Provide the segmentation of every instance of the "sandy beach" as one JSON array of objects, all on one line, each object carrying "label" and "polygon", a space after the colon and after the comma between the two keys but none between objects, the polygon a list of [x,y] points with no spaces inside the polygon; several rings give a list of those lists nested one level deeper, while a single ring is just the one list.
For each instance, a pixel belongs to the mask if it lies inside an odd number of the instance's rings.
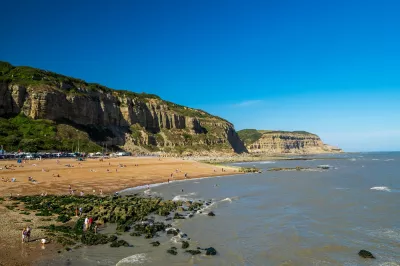
[{"label": "sandy beach", "polygon": [[[84,161],[73,159],[26,160],[19,164],[15,161],[0,161],[0,196],[5,200],[0,205],[0,260],[0,265],[33,265],[34,261],[44,256],[54,255],[60,247],[55,243],[47,245],[45,250],[37,240],[43,237],[43,231],[36,227],[49,224],[44,219],[33,215],[24,215],[4,208],[8,203],[7,197],[21,195],[35,195],[44,193],[58,195],[70,193],[69,185],[76,195],[87,194],[108,194],[128,188],[145,185],[185,179],[185,172],[187,175],[187,179],[211,176],[230,175],[238,173],[234,167],[224,167],[211,165],[189,160],[170,158],[150,158],[120,157],[102,160],[96,159],[88,159]],[[28,225],[33,228],[31,242],[22,244],[20,238],[22,228]],[[20,211],[24,211],[22,206],[18,206]],[[15,177],[15,182],[10,181]],[[1,180],[8,180],[7,183]]]}]

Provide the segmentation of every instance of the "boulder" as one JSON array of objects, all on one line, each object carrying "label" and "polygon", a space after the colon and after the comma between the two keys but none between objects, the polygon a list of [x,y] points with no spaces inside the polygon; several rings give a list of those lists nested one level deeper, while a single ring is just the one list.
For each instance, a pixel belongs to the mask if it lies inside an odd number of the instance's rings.
[{"label": "boulder", "polygon": [[210,247],[205,249],[206,251],[206,255],[216,255],[217,253],[216,249],[212,248],[214,247]]},{"label": "boulder", "polygon": [[375,258],[372,253],[366,250],[360,250],[358,254],[360,257],[366,258],[370,258],[375,259]]},{"label": "boulder", "polygon": [[215,216],[215,215],[212,211],[207,214],[209,216]]}]

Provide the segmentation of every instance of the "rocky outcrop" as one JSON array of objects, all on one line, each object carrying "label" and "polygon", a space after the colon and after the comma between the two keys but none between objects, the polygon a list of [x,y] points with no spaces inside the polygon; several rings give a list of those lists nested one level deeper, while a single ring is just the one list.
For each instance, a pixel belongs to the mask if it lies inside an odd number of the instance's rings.
[{"label": "rocky outcrop", "polygon": [[248,130],[244,130],[238,132],[246,144],[248,151],[254,153],[279,154],[308,154],[331,153],[343,152],[340,148],[338,148],[324,144],[318,136],[314,134],[302,131],[296,131],[292,132],[284,131]]},{"label": "rocky outcrop", "polygon": [[[102,139],[102,144],[116,145],[128,150],[140,149],[173,152],[179,151],[200,153],[211,149],[223,152],[235,152],[239,153],[247,151],[231,123],[202,111],[167,102],[154,95],[143,95],[125,91],[117,91],[95,84],[89,84],[83,81],[67,77],[46,71],[22,67],[13,67],[0,73],[0,117],[7,117],[14,116],[22,113],[33,119],[45,119],[81,127],[91,126],[105,129],[112,133]],[[23,71],[34,74],[25,75],[21,76]]]}]

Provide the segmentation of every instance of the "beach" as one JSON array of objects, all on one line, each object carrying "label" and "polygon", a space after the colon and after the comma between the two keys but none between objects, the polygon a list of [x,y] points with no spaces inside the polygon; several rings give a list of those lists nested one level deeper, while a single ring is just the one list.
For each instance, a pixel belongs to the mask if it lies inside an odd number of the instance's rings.
[{"label": "beach", "polygon": [[[173,182],[177,180],[184,180],[187,173],[187,179],[238,174],[237,168],[211,165],[184,159],[149,157],[120,157],[101,160],[99,158],[80,161],[73,159],[26,160],[19,164],[15,161],[0,161],[0,179],[8,180],[8,182],[0,181],[0,197],[5,198],[0,207],[0,261],[0,265],[29,265],[41,257],[54,255],[59,248],[57,244],[52,243],[43,250],[38,241],[22,244],[20,238],[22,227],[29,225],[33,226],[32,239],[38,239],[42,237],[43,231],[35,228],[41,225],[48,225],[46,221],[32,214],[24,215],[4,208],[8,203],[7,197],[46,194],[65,195],[70,193],[69,185],[75,195],[79,196],[81,192],[85,195],[92,194],[100,195],[101,191],[105,195],[129,188],[158,183]],[[15,177],[15,182],[10,181]]]}]

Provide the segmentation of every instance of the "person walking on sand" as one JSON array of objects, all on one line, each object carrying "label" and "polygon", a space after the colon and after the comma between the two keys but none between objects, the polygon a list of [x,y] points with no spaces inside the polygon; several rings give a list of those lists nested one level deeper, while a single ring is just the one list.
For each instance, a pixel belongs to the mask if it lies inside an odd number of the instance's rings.
[{"label": "person walking on sand", "polygon": [[78,217],[78,207],[76,205],[75,212],[75,216]]},{"label": "person walking on sand", "polygon": [[93,222],[93,218],[91,217],[89,217],[88,224],[88,229],[90,229]]},{"label": "person walking on sand", "polygon": [[81,206],[79,209],[79,216],[82,216],[83,211]]},{"label": "person walking on sand", "polygon": [[84,221],[84,231],[87,231],[89,223],[89,219],[86,217]]},{"label": "person walking on sand", "polygon": [[32,231],[31,227],[29,225],[26,230],[26,238],[27,242],[30,242],[31,231]]},{"label": "person walking on sand", "polygon": [[26,239],[26,236],[27,232],[25,226],[22,231],[22,236],[21,234],[22,238],[22,243],[24,243]]}]

